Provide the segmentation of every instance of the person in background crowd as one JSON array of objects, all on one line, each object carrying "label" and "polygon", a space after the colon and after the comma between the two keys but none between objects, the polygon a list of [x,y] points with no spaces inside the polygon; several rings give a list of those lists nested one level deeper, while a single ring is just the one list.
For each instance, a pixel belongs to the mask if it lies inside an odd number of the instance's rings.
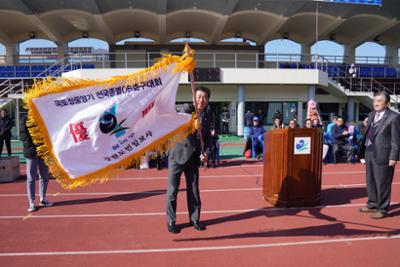
[{"label": "person in background crowd", "polygon": [[354,130],[352,141],[352,143],[354,147],[354,151],[359,151],[362,140],[365,133],[368,122],[368,117],[367,117],[360,123],[355,125]]},{"label": "person in background crowd", "polygon": [[280,111],[281,110],[276,110],[276,111],[273,116],[272,120],[275,121],[276,118],[279,118],[281,122],[282,120],[283,122],[283,117]]},{"label": "person in background crowd", "polygon": [[253,121],[254,115],[250,110],[248,110],[245,115],[245,126],[250,127],[253,125]]},{"label": "person in background crowd", "polygon": [[28,212],[32,212],[37,210],[35,203],[35,184],[38,177],[38,170],[39,172],[39,205],[44,207],[48,207],[54,205],[46,197],[46,193],[49,180],[48,175],[48,168],[44,162],[43,158],[38,157],[36,152],[36,148],[32,141],[27,125],[26,127],[27,116],[25,115],[21,118],[20,125],[20,137],[23,144],[23,152],[27,162],[26,166],[27,180],[27,194],[29,203],[28,208]]},{"label": "person in background crowd", "polygon": [[8,113],[6,109],[2,109],[0,112],[0,158],[3,148],[4,141],[5,142],[7,149],[8,156],[11,156],[12,152],[11,145],[11,141],[12,133],[11,135],[12,122],[11,118],[8,115]]},{"label": "person in background crowd", "polygon": [[223,134],[229,134],[229,126],[230,114],[227,105],[224,105],[223,108],[221,115],[222,133]]},{"label": "person in background crowd", "polygon": [[304,123],[304,128],[312,128],[312,123],[311,119],[306,119]]},{"label": "person in background crowd", "polygon": [[333,163],[337,163],[338,154],[342,152],[345,154],[347,163],[351,163],[354,152],[353,146],[349,143],[348,139],[349,137],[349,133],[344,121],[343,117],[338,116],[336,121],[336,125],[332,127],[332,145]]},{"label": "person in background crowd", "polygon": [[289,121],[289,128],[293,129],[298,128],[299,128],[297,121],[294,119],[293,119]]},{"label": "person in background crowd", "polygon": [[215,129],[213,128],[211,128],[212,146],[211,150],[210,159],[214,168],[219,166],[219,145],[218,140],[219,138],[217,133]]},{"label": "person in background crowd", "polygon": [[321,121],[322,123],[321,117],[318,110],[318,103],[314,100],[312,99],[307,102],[307,114],[306,118],[311,119],[312,123],[316,118],[321,125]]},{"label": "person in background crowd", "polygon": [[385,217],[389,210],[390,206],[391,188],[396,164],[399,159],[400,147],[400,115],[389,108],[390,102],[390,95],[383,91],[375,93],[373,103],[374,111],[370,112],[368,116],[368,124],[366,128],[359,153],[360,162],[366,165],[366,177],[368,201],[365,207],[360,208],[360,212],[365,213],[370,213],[372,218],[377,219],[381,219]]},{"label": "person in background crowd", "polygon": [[284,128],[284,126],[282,122],[282,119],[279,117],[275,117],[273,121],[273,128],[275,129],[279,129]]},{"label": "person in background crowd", "polygon": [[263,126],[261,125],[258,117],[254,117],[253,120],[253,125],[250,129],[250,133],[249,137],[251,138],[251,141],[256,151],[255,152],[256,155],[258,155],[262,153],[262,144],[263,136],[265,131]]},{"label": "person in background crowd", "polygon": [[361,134],[364,135],[366,131],[368,124],[368,118],[367,116],[359,126]]},{"label": "person in background crowd", "polygon": [[348,141],[353,147],[356,144],[357,140],[357,128],[355,123],[353,122],[351,122],[347,124],[348,131],[349,133]]},{"label": "person in background crowd", "polygon": [[322,128],[322,124],[320,122],[317,118],[314,118],[312,121],[312,128]]},{"label": "person in background crowd", "polygon": [[264,120],[265,116],[264,113],[262,109],[258,109],[257,114],[256,116],[258,117],[261,125],[263,125]]},{"label": "person in background crowd", "polygon": [[352,78],[356,78],[357,76],[357,69],[355,65],[356,64],[351,64],[349,69],[348,72],[350,77]]},{"label": "person in background crowd", "polygon": [[336,115],[332,113],[330,116],[330,118],[331,122],[327,125],[326,130],[326,139],[331,146],[332,142],[332,127],[336,125],[337,116]]}]

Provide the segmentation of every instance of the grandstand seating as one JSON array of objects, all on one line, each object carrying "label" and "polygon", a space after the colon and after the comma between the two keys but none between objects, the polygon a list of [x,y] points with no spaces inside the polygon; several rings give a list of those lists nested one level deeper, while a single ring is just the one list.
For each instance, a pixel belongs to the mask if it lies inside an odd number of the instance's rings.
[{"label": "grandstand seating", "polygon": [[[394,78],[398,77],[397,70],[393,67],[386,65],[357,65],[358,71],[357,77],[364,77],[385,78]],[[341,77],[347,75],[349,66],[343,65],[329,65],[327,66],[321,66],[322,69],[328,73],[329,77]],[[283,63],[281,63],[279,68],[298,69],[307,69],[314,68],[314,63],[310,64]]]},{"label": "grandstand seating", "polygon": [[7,65],[0,65],[0,78],[13,78],[17,77],[22,78],[45,77],[59,70],[63,70],[55,75],[60,76],[62,72],[70,71],[77,69],[91,69],[95,68],[95,64],[69,64],[67,65],[52,65],[54,66],[48,65],[17,65],[13,66]]}]

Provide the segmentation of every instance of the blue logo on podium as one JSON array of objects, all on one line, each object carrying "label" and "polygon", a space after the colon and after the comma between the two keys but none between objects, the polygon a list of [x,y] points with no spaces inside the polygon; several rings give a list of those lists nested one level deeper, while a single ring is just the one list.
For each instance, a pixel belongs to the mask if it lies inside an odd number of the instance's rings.
[{"label": "blue logo on podium", "polygon": [[311,137],[295,137],[294,140],[294,154],[296,155],[301,154],[299,155],[311,154]]},{"label": "blue logo on podium", "polygon": [[296,148],[298,151],[302,151],[308,149],[308,145],[309,145],[304,139],[300,139],[296,144]]}]

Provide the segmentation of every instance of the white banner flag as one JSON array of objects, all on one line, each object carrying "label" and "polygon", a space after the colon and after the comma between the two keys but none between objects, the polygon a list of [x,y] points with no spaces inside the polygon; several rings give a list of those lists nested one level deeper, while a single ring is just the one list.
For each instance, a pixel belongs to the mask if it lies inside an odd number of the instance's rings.
[{"label": "white banner flag", "polygon": [[110,171],[131,164],[132,160],[136,160],[145,153],[156,150],[165,151],[177,142],[195,130],[194,119],[190,114],[181,114],[176,112],[175,105],[176,95],[180,77],[181,71],[192,71],[194,64],[193,58],[186,54],[182,57],[172,56],[166,56],[152,67],[132,75],[117,77],[103,81],[73,80],[64,78],[35,85],[25,97],[25,102],[28,106],[29,118],[28,125],[33,125],[30,132],[36,145],[40,144],[38,151],[49,166],[52,173],[65,188],[73,188],[90,184],[94,182],[107,180],[111,176]]}]

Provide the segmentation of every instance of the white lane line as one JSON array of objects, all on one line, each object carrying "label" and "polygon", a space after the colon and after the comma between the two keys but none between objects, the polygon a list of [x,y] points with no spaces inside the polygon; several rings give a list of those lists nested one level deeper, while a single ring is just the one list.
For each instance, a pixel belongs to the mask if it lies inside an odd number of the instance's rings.
[{"label": "white lane line", "polygon": [[[342,184],[326,185],[322,185],[322,188],[346,188],[359,187],[363,186],[364,188],[366,185],[365,183],[361,183],[359,184]],[[400,185],[400,182],[392,182],[392,185]]]},{"label": "white lane line", "polygon": [[[207,179],[232,178],[236,178],[251,177],[249,178],[257,177],[261,177],[264,175],[261,173],[257,174],[234,174],[222,175],[224,174],[218,175],[206,175],[200,174],[200,179]],[[145,177],[124,177],[113,179],[115,181],[127,181],[144,180],[148,181],[159,180],[167,180],[167,173],[165,176]],[[324,172],[323,171],[322,176],[327,175],[335,175],[356,174],[365,174],[365,171],[338,171],[336,172]],[[400,168],[399,170],[395,170],[395,172],[400,172]]]},{"label": "white lane line", "polygon": [[239,164],[241,165],[231,166],[223,166],[222,164],[221,168],[227,169],[234,168],[248,168],[261,167],[264,165],[262,164]]},{"label": "white lane line", "polygon": [[[86,196],[107,195],[124,195],[128,194],[147,195],[156,195],[165,194],[167,190],[149,190],[151,191],[139,192],[132,191],[124,192],[90,192],[84,193],[86,192],[78,193],[57,193],[57,196]],[[201,193],[227,192],[246,191],[258,191],[263,189],[259,187],[257,188],[235,188],[229,189],[231,188],[225,189],[208,189],[200,190]],[[0,194],[0,197],[26,197],[26,194]],[[183,191],[186,191],[186,188],[182,188]],[[48,193],[48,195],[53,195],[50,193]]]},{"label": "white lane line", "polygon": [[[312,207],[304,207],[282,208],[266,208],[248,209],[226,210],[218,210],[202,211],[201,214],[230,214],[241,213],[256,212],[265,213],[281,211],[300,210],[302,211],[318,209],[346,208],[351,208],[365,206],[365,203],[360,203],[358,204],[353,204],[331,205],[323,205]],[[30,220],[34,219],[65,218],[81,218],[114,217],[131,217],[154,216],[165,216],[165,211],[161,212],[154,212],[132,213],[123,213],[83,214],[61,214],[39,215],[33,214],[29,218]],[[0,216],[0,220],[15,219],[23,219],[27,215],[7,215],[3,216]],[[186,215],[189,213],[186,211],[182,212],[177,212],[178,215]],[[399,202],[392,202],[391,205],[395,205],[399,204]]]},{"label": "white lane line", "polygon": [[[53,197],[58,196],[87,196],[110,195],[124,195],[128,194],[147,195],[158,195],[165,194],[166,190],[150,190],[152,191],[138,192],[134,191],[118,192],[91,192],[69,193],[62,193],[58,192],[53,194],[48,192],[48,195],[52,195]],[[202,193],[228,192],[252,191],[260,191],[264,188],[260,187],[255,188],[238,188],[216,189],[205,189],[199,191]],[[362,187],[367,185],[364,182],[359,184],[340,184],[326,185],[322,185],[322,188],[343,188]],[[26,197],[26,194],[0,194],[0,197]],[[393,182],[392,185],[400,185],[400,182]],[[182,189],[184,192],[185,190],[183,187]]]},{"label": "white lane line", "polygon": [[288,242],[255,244],[243,245],[218,246],[196,247],[166,248],[150,249],[138,249],[116,250],[105,250],[71,251],[35,252],[24,252],[4,253],[0,253],[0,257],[16,257],[43,256],[88,255],[122,254],[135,254],[158,253],[192,252],[199,251],[231,250],[244,249],[270,248],[279,247],[299,246],[316,245],[356,242],[383,240],[391,240],[400,239],[400,235],[382,235],[378,236],[373,236],[353,238],[325,239],[321,240]]},{"label": "white lane line", "polygon": [[[253,177],[260,177],[263,175],[261,174],[240,174],[238,175],[233,174],[229,175],[200,175],[200,179],[206,179],[225,178],[234,178]],[[150,181],[155,180],[168,180],[167,175],[163,176],[155,177],[128,177],[124,178],[124,177],[114,179],[115,181],[134,180],[146,180]]]}]

